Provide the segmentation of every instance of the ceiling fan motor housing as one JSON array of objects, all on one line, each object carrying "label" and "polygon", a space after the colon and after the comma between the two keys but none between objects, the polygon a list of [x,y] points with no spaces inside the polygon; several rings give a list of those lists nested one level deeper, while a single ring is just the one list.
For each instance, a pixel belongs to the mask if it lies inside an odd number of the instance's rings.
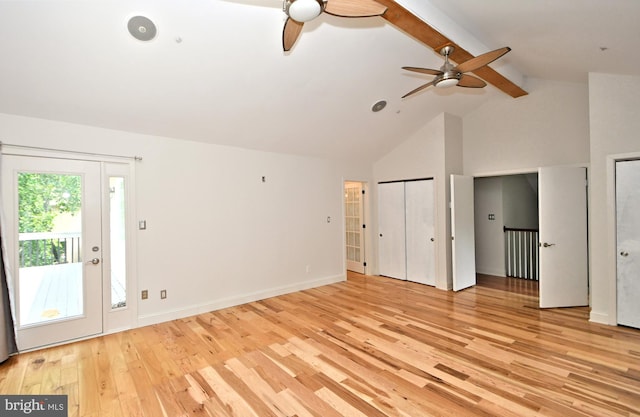
[{"label": "ceiling fan motor housing", "polygon": [[441,50],[441,54],[445,57],[445,62],[441,68],[442,74],[436,77],[434,81],[434,86],[441,88],[445,88],[457,85],[462,75],[462,73],[456,70],[455,66],[448,61],[449,55],[454,49],[452,46],[446,46]]},{"label": "ceiling fan motor housing", "polygon": [[434,81],[434,85],[439,88],[445,88],[457,85],[462,75],[460,72],[452,71],[445,72]]}]

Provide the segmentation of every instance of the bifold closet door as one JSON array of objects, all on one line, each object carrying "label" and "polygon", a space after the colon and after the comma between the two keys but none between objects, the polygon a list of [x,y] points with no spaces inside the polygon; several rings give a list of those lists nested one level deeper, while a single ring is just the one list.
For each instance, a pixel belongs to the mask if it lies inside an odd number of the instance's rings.
[{"label": "bifold closet door", "polygon": [[404,182],[392,182],[390,183],[381,183],[378,187],[378,221],[379,243],[379,274],[385,276],[402,279],[406,279],[406,257],[405,234],[405,186]]},{"label": "bifold closet door", "polygon": [[406,279],[415,282],[431,285],[435,285],[435,252],[434,223],[433,180],[420,180],[405,182],[405,208],[406,230]]}]

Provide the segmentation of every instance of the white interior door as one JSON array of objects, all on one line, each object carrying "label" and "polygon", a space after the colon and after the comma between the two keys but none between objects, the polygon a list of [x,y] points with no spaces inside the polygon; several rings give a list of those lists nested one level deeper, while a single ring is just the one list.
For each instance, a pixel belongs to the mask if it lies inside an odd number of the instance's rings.
[{"label": "white interior door", "polygon": [[539,271],[539,302],[541,308],[580,306],[588,305],[588,263],[586,169],[581,167],[547,167],[539,169],[539,226],[540,232]]},{"label": "white interior door", "polygon": [[346,262],[347,270],[365,274],[364,249],[364,233],[363,225],[364,209],[363,200],[364,196],[363,189],[363,184],[360,182],[345,182],[345,202]]},{"label": "white interior door", "polygon": [[13,283],[14,298],[16,305],[18,349],[24,350],[96,334],[102,332],[101,204],[100,163],[92,162],[4,155],[2,159],[2,190],[6,220],[7,252]]},{"label": "white interior door", "polygon": [[475,251],[474,206],[474,182],[473,177],[457,175],[451,175],[450,183],[451,187],[451,218],[452,240],[452,260],[453,290],[457,291],[476,285]]},{"label": "white interior door", "polygon": [[419,180],[405,182],[406,243],[406,257],[407,267],[406,276],[407,280],[435,286],[435,261],[433,180]]},{"label": "white interior door", "polygon": [[640,159],[631,161],[620,161],[616,163],[616,184],[617,242],[617,320],[619,324],[633,327],[640,328],[640,185]]},{"label": "white interior door", "polygon": [[404,182],[392,182],[378,184],[378,221],[379,243],[378,248],[379,254],[379,274],[385,276],[402,279],[406,279],[406,256],[405,233],[405,186]]}]

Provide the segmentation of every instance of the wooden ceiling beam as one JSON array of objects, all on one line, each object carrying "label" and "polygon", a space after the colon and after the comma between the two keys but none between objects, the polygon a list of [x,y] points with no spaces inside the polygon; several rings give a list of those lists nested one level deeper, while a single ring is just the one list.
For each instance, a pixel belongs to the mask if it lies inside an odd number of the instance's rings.
[{"label": "wooden ceiling beam", "polygon": [[[429,47],[438,52],[446,45],[451,45],[455,48],[453,52],[450,56],[451,60],[457,63],[461,63],[475,57],[474,56],[438,31],[393,0],[375,0],[379,3],[387,7],[387,11],[381,16],[387,21],[410,36]],[[484,66],[472,72],[505,93],[515,98],[529,94],[520,87],[499,73],[488,66]]]}]

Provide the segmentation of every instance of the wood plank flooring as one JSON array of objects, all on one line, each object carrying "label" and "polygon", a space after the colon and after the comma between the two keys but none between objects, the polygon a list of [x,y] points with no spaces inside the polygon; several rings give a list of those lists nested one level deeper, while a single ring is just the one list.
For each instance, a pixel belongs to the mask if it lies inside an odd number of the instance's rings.
[{"label": "wood plank flooring", "polygon": [[538,310],[535,294],[511,292],[491,281],[458,293],[441,291],[427,286],[384,278],[351,274],[345,282],[53,348],[18,355],[0,366],[0,394],[69,394],[70,416],[172,416],[297,416],[301,417],[464,416],[640,416],[640,330],[588,323],[588,308]]}]

